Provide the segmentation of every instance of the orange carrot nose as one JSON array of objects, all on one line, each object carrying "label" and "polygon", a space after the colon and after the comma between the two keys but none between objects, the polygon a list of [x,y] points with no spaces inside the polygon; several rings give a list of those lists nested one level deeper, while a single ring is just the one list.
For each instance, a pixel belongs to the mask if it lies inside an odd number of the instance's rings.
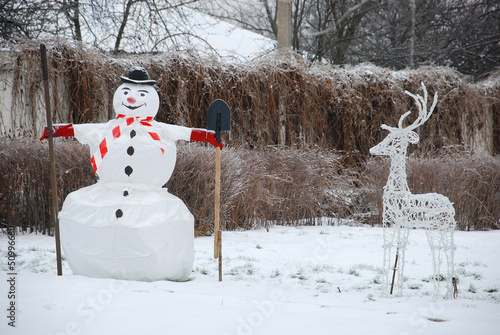
[{"label": "orange carrot nose", "polygon": [[128,97],[127,100],[128,102],[132,104],[136,102],[136,99],[132,97]]}]

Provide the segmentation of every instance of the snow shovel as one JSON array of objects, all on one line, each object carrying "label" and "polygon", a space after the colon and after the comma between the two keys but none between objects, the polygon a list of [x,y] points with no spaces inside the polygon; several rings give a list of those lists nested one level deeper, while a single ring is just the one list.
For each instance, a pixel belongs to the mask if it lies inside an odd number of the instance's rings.
[{"label": "snow shovel", "polygon": [[[217,98],[210,106],[207,115],[207,129],[215,131],[215,135],[217,143],[221,144],[220,131],[230,131],[230,111],[229,107],[225,101]],[[219,258],[219,281],[222,281],[221,258],[221,233],[219,228],[220,182],[220,147],[216,147],[216,164],[215,187],[215,208],[214,231],[214,258]]]}]

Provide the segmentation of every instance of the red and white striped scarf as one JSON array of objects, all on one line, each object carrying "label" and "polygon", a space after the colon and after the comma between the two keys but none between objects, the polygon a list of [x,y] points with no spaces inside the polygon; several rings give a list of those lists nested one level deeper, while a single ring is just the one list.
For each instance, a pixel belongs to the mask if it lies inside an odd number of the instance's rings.
[{"label": "red and white striped scarf", "polygon": [[[110,144],[115,140],[119,138],[123,133],[125,128],[131,125],[135,122],[138,122],[142,125],[148,127],[152,127],[151,123],[150,123],[153,119],[153,117],[139,118],[141,117],[130,117],[126,118],[126,116],[122,114],[118,114],[116,119],[123,119],[124,122],[120,122],[118,125],[113,128],[110,134],[106,135],[99,145],[97,150],[91,158],[91,162],[93,166],[94,172],[96,173],[101,163],[108,151],[108,144]],[[155,132],[151,131],[152,132],[148,132],[152,139],[156,141],[160,144],[160,149],[164,154],[164,148],[161,147],[165,144],[161,139],[159,135]]]}]

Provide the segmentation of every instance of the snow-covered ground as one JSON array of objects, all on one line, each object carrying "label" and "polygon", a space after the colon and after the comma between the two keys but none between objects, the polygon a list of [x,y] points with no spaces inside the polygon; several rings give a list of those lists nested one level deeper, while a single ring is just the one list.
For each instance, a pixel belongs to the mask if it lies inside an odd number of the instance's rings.
[{"label": "snow-covered ground", "polygon": [[[219,283],[217,262],[213,257],[213,238],[205,237],[195,239],[196,258],[191,280],[187,282],[140,282],[90,278],[72,275],[65,261],[62,278],[55,275],[54,239],[44,235],[20,234],[15,237],[16,258],[15,299],[9,299],[7,235],[0,235],[0,268],[3,273],[0,286],[0,334],[122,334],[288,334],[494,334],[500,334],[500,231],[480,232],[456,232],[456,270],[460,279],[458,299],[432,302],[432,294],[430,254],[423,229],[411,231],[405,271],[407,279],[403,297],[381,298],[380,293],[380,267],[382,263],[382,228],[338,226],[292,227],[273,226],[269,231],[223,232],[223,281]],[[15,302],[15,328],[8,326],[10,302]]]}]

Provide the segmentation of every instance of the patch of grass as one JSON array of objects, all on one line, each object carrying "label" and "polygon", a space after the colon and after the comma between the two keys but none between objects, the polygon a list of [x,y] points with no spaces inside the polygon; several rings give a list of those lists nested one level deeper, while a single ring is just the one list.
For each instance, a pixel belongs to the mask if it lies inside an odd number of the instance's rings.
[{"label": "patch of grass", "polygon": [[439,274],[435,279],[438,281],[445,281],[447,280],[446,276],[445,276],[441,274]]},{"label": "patch of grass", "polygon": [[281,276],[281,273],[279,269],[274,269],[271,273],[270,277],[273,278],[275,278]]},{"label": "patch of grass", "polygon": [[225,273],[226,275],[237,276],[239,275],[239,269],[240,268],[236,267],[229,270],[229,271]]},{"label": "patch of grass", "polygon": [[239,276],[243,274],[249,275],[253,275],[257,272],[255,268],[252,263],[246,263],[246,264],[242,266],[238,266],[231,268],[227,274],[230,275],[235,276]]},{"label": "patch of grass", "polygon": [[236,258],[236,259],[245,261],[250,262],[257,262],[258,260],[258,259],[252,256],[238,255]]},{"label": "patch of grass", "polygon": [[408,285],[409,289],[414,290],[419,290],[422,286],[422,284],[418,283],[411,283]]},{"label": "patch of grass", "polygon": [[371,287],[367,285],[360,284],[358,285],[354,285],[352,288],[357,291],[359,291],[371,289]]},{"label": "patch of grass", "polygon": [[367,295],[366,300],[367,301],[376,301],[373,294],[371,293]]},{"label": "patch of grass", "polygon": [[325,264],[316,264],[312,266],[311,267],[311,271],[315,273],[328,272],[333,272],[333,268],[331,265]]},{"label": "patch of grass", "polygon": [[472,293],[476,293],[477,291],[476,287],[471,283],[467,289],[468,292]]},{"label": "patch of grass", "polygon": [[308,278],[304,272],[304,270],[303,269],[299,269],[297,272],[291,275],[291,278],[296,278],[300,280],[307,280]]},{"label": "patch of grass", "polygon": [[456,271],[457,274],[462,276],[465,277],[472,277],[476,280],[480,280],[482,277],[482,275],[478,273],[474,272],[468,271],[464,268],[458,268]]},{"label": "patch of grass", "polygon": [[495,288],[490,288],[482,290],[488,293],[494,293],[498,292],[498,288],[494,287]]},{"label": "patch of grass", "polygon": [[198,272],[202,274],[203,275],[208,275],[209,273],[209,272],[205,267],[199,268],[201,267],[197,267],[196,270],[196,272]]},{"label": "patch of grass", "polygon": [[[421,281],[426,282],[426,283],[431,282],[435,280],[440,281],[445,281],[447,280],[445,276],[441,274],[440,274],[436,277],[433,276],[433,275],[426,277],[422,278]],[[409,278],[404,277],[407,279]]]},{"label": "patch of grass", "polygon": [[349,275],[358,276],[359,278],[360,274],[359,272],[355,267],[351,267],[348,272]]},{"label": "patch of grass", "polygon": [[487,264],[484,263],[480,261],[474,261],[473,264],[473,266],[479,267],[479,266],[483,267],[487,267]]},{"label": "patch of grass", "polygon": [[323,285],[318,285],[315,289],[321,293],[329,293],[330,291],[330,290],[327,286]]}]

